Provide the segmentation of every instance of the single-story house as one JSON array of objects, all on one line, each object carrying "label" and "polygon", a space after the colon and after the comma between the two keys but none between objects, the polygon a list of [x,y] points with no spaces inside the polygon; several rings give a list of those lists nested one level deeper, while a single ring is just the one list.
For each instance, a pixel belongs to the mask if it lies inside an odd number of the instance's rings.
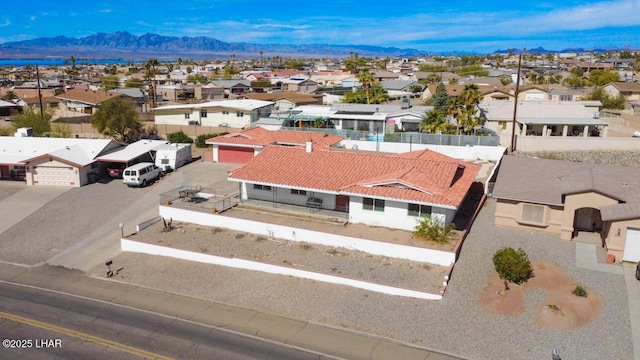
[{"label": "single-story house", "polygon": [[279,92],[277,93],[248,93],[241,96],[240,98],[267,101],[271,101],[275,103],[274,110],[285,111],[303,105],[322,105],[323,95],[313,95],[294,92]]},{"label": "single-story house", "polygon": [[315,145],[324,147],[335,146],[339,144],[343,138],[336,135],[330,135],[320,132],[311,132],[288,130],[270,130],[260,127],[255,127],[241,132],[228,134],[220,136],[207,140],[206,144],[213,145],[213,161],[227,163],[246,163],[261,152],[266,146],[273,144],[291,146],[304,146],[307,142],[311,142]]},{"label": "single-story house", "polygon": [[621,96],[625,97],[627,101],[636,101],[640,100],[640,84],[631,82],[613,82],[608,84],[603,87],[603,91],[609,95],[613,97]]},{"label": "single-story house", "polygon": [[332,113],[328,118],[330,122],[336,129],[349,130],[356,130],[381,133],[393,131],[397,129],[402,129],[406,131],[418,131],[418,125],[425,114],[433,108],[432,106],[411,106],[407,104],[347,104],[339,103],[335,104],[331,107]]},{"label": "single-story house", "polygon": [[2,100],[0,100],[0,116],[7,117],[11,116],[14,111],[18,111],[16,110],[19,109],[19,106],[16,104]]},{"label": "single-story house", "polygon": [[[591,102],[584,103],[577,101],[519,101],[517,105],[515,134],[519,136],[598,136],[607,137],[608,122],[598,119],[598,113],[592,106]],[[494,100],[496,101],[483,101],[477,106],[480,110],[484,127],[499,134],[508,135],[512,133],[512,129],[514,109],[514,101]]]},{"label": "single-story house", "polygon": [[567,161],[505,156],[502,160],[492,195],[496,200],[495,222],[497,225],[558,234],[562,240],[571,240],[582,231],[598,233],[609,254],[619,261],[640,261],[640,174],[639,168],[611,165],[599,165]]},{"label": "single-story house", "polygon": [[306,94],[310,94],[314,92],[318,87],[318,83],[310,79],[292,78],[286,79],[281,80],[281,90],[285,92],[297,92]]},{"label": "single-story house", "polygon": [[24,179],[27,185],[51,185],[80,187],[91,182],[99,177],[102,170],[96,159],[100,156],[125,145],[110,139],[47,138],[35,137],[0,137],[0,176],[4,179]]},{"label": "single-story house", "polygon": [[247,127],[252,123],[263,117],[268,117],[271,113],[274,102],[258,100],[245,99],[243,100],[223,100],[192,104],[167,105],[154,108],[154,119],[156,124],[201,126],[220,126],[234,128],[240,128]]},{"label": "single-story house", "polygon": [[349,222],[407,230],[413,230],[424,216],[431,216],[445,223],[451,223],[470,190],[480,169],[480,165],[460,161],[433,151],[425,150],[406,153],[386,155],[378,153],[359,152],[316,146],[308,142],[305,147],[269,145],[257,156],[243,166],[230,171],[228,180],[240,183],[240,197],[242,202],[261,201],[271,202],[275,206],[286,204],[321,210],[340,212],[346,216]]},{"label": "single-story house", "polygon": [[73,116],[69,113],[78,113],[88,115],[94,114],[98,107],[104,102],[122,95],[117,93],[103,90],[91,90],[87,88],[73,88],[57,96],[60,100],[60,107],[64,116],[62,117]]}]

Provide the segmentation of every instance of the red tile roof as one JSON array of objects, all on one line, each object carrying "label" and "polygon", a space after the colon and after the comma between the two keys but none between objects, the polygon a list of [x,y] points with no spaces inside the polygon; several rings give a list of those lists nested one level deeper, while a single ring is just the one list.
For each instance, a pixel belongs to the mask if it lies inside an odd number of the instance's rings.
[{"label": "red tile roof", "polygon": [[426,150],[400,154],[385,155],[384,154],[347,152],[331,148],[314,148],[312,152],[306,152],[306,148],[279,146],[268,146],[257,156],[243,166],[230,171],[229,178],[233,180],[340,194],[371,197],[437,205],[459,208],[480,169],[479,165],[460,161],[432,151]]},{"label": "red tile roof", "polygon": [[206,141],[207,144],[237,145],[252,146],[265,146],[271,144],[304,145],[310,141],[317,145],[326,146],[330,146],[340,142],[343,138],[336,135],[329,135],[319,132],[311,132],[287,130],[268,130],[261,127],[255,127],[241,132],[224,135],[213,138]]}]

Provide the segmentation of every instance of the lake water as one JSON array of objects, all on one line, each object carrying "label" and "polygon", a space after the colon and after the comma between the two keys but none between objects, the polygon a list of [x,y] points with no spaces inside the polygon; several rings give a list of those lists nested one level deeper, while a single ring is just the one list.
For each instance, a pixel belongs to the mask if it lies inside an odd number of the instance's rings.
[{"label": "lake water", "polygon": [[[34,66],[36,65],[45,67],[48,66],[63,66],[66,59],[70,63],[70,59],[60,58],[52,58],[48,59],[0,59],[0,67],[11,66],[15,66],[20,67],[28,65]],[[135,64],[146,63],[146,60],[135,60],[113,59],[101,59],[97,60],[89,59],[85,62],[90,65],[99,64],[125,64],[130,62]],[[76,64],[81,65],[85,61],[77,59]]]}]

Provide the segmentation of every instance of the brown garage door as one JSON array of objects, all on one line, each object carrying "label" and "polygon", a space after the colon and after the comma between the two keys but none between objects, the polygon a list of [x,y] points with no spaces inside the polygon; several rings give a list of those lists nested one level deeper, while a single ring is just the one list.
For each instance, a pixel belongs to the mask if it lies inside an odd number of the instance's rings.
[{"label": "brown garage door", "polygon": [[246,163],[253,158],[254,154],[253,148],[240,147],[224,146],[220,146],[218,156],[219,154],[219,162],[226,163]]}]

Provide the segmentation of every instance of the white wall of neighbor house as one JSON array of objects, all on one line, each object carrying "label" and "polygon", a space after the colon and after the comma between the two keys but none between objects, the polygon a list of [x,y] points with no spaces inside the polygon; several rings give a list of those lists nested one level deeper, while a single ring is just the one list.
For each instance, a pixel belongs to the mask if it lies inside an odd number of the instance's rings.
[{"label": "white wall of neighbor house", "polygon": [[507,148],[500,146],[462,146],[440,145],[414,144],[403,143],[383,142],[348,140],[344,140],[340,142],[346,149],[352,149],[355,144],[359,150],[377,151],[391,153],[400,153],[428,149],[456,159],[465,160],[486,160],[497,161],[501,159]]},{"label": "white wall of neighbor house", "polygon": [[[373,210],[364,209],[363,202],[364,197],[351,196],[349,204],[349,222],[354,223],[359,223],[374,226],[381,226],[391,228],[413,231],[422,218],[409,215],[408,203],[388,200],[384,200],[384,210],[379,210],[374,206]],[[455,215],[455,210],[432,206],[431,216],[447,223],[452,222]]]},{"label": "white wall of neighbor house", "polygon": [[449,266],[455,262],[455,253],[446,251],[415,247],[337,235],[329,233],[266,223],[201,212],[161,205],[159,209],[159,215],[164,218],[212,227],[219,227],[261,235],[290,241],[303,242],[366,252],[367,253],[445,266]]}]

